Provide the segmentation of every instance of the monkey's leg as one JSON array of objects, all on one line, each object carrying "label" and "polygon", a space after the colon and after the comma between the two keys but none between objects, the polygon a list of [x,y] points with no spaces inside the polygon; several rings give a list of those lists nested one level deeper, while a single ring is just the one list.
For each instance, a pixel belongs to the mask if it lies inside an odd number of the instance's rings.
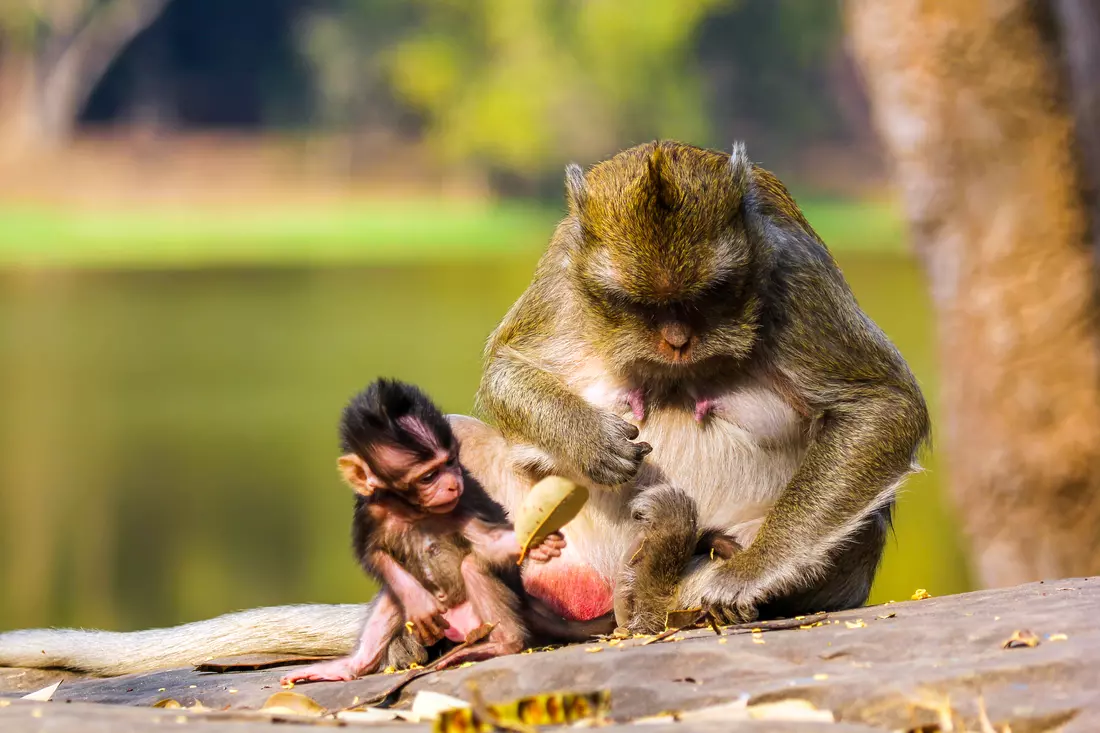
[{"label": "monkey's leg", "polygon": [[379,593],[363,626],[358,646],[353,654],[336,659],[318,663],[288,672],[281,680],[282,684],[309,681],[350,681],[376,670],[387,651],[402,634],[402,611],[388,588],[383,588]]},{"label": "monkey's leg", "polygon": [[597,636],[611,633],[615,626],[615,616],[609,613],[588,621],[568,621],[557,614],[539,599],[528,595],[526,600],[524,618],[532,636],[532,642],[536,644],[547,644],[585,642]]},{"label": "monkey's leg", "polygon": [[675,605],[678,585],[698,542],[697,509],[694,500],[680,489],[668,486],[659,486],[645,490],[634,499],[631,506],[640,534],[627,551],[616,589],[616,619],[619,624],[636,633],[655,633],[663,628],[667,612]]},{"label": "monkey's leg", "polygon": [[476,555],[471,553],[462,560],[460,571],[465,584],[467,599],[471,604],[477,617],[483,622],[495,625],[484,645],[478,645],[479,654],[494,656],[516,653],[522,650],[527,638],[527,632],[519,616],[519,600],[514,592],[488,568],[484,567]]},{"label": "monkey's leg", "polygon": [[[729,623],[751,622],[758,619],[786,618],[823,611],[836,611],[859,607],[866,602],[882,555],[889,528],[891,507],[887,506],[876,511],[851,538],[849,542],[834,549],[827,558],[824,571],[815,575],[808,575],[803,585],[785,593],[769,598],[758,604],[742,604],[713,609],[722,621]],[[721,559],[710,561],[706,558],[695,558],[681,584],[680,604],[687,607],[703,604],[705,595],[711,587],[723,581],[713,571],[722,564]]]}]

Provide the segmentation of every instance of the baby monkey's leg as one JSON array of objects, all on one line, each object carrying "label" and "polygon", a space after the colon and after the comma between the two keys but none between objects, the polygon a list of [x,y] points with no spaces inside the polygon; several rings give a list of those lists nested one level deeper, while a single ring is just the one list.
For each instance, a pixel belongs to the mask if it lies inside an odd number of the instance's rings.
[{"label": "baby monkey's leg", "polygon": [[370,606],[357,649],[354,653],[348,656],[315,664],[288,672],[281,680],[282,685],[310,681],[349,681],[374,671],[391,645],[402,635],[402,612],[388,588],[383,588]]},{"label": "baby monkey's leg", "polygon": [[474,554],[470,554],[461,562],[461,572],[466,589],[467,601],[472,605],[477,617],[484,622],[493,624],[493,628],[486,640],[449,656],[445,666],[454,666],[469,661],[476,661],[520,652],[523,648],[528,635],[519,615],[519,603],[515,593]]}]

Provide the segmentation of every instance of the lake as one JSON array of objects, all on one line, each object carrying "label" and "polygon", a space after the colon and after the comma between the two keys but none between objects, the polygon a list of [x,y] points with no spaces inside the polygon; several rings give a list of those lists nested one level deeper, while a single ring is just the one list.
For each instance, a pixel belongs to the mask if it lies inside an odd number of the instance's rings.
[{"label": "lake", "polygon": [[[0,628],[59,625],[130,629],[188,621],[261,604],[364,601],[374,593],[348,549],[352,495],[336,478],[336,420],[347,397],[377,375],[397,376],[425,387],[449,412],[470,412],[485,338],[529,280],[537,254],[527,250],[495,261],[459,264],[301,269],[286,268],[125,272],[101,271],[6,271],[0,278]],[[942,497],[939,464],[934,458],[906,487],[873,600],[905,599],[919,586],[938,596],[971,587],[948,502]],[[931,315],[920,273],[912,260],[895,254],[858,253],[838,258],[863,308],[884,328],[910,362],[935,409],[936,387]]]}]

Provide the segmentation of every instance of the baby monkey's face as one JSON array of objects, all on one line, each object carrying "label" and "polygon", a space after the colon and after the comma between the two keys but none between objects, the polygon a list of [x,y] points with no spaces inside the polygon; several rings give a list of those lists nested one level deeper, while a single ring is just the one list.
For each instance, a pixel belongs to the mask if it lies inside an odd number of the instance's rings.
[{"label": "baby monkey's face", "polygon": [[374,451],[371,461],[386,478],[391,487],[405,495],[407,500],[429,513],[438,514],[449,513],[455,509],[464,490],[463,476],[458,459],[457,448],[449,449],[437,448],[431,456],[426,458],[396,447],[380,446]]}]

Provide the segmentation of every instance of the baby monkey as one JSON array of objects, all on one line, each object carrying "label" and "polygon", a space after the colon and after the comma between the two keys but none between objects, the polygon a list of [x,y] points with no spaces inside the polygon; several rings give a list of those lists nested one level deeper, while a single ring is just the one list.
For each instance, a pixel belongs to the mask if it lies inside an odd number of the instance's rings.
[{"label": "baby monkey", "polygon": [[[443,414],[419,388],[394,380],[378,379],[353,398],[343,412],[340,428],[343,454],[337,462],[343,478],[357,492],[353,529],[353,547],[364,570],[383,584],[365,624],[358,647],[352,655],[291,671],[282,682],[353,679],[376,670],[384,660],[401,666],[428,661],[427,647],[464,642],[469,634],[487,623],[494,625],[487,638],[447,657],[447,665],[518,652],[535,636],[548,641],[580,641],[607,629],[566,623],[536,599],[524,595],[517,563],[521,548],[503,510],[465,470],[459,461],[459,444]],[[526,554],[532,561],[545,562],[560,555],[566,540],[556,532]]]}]

